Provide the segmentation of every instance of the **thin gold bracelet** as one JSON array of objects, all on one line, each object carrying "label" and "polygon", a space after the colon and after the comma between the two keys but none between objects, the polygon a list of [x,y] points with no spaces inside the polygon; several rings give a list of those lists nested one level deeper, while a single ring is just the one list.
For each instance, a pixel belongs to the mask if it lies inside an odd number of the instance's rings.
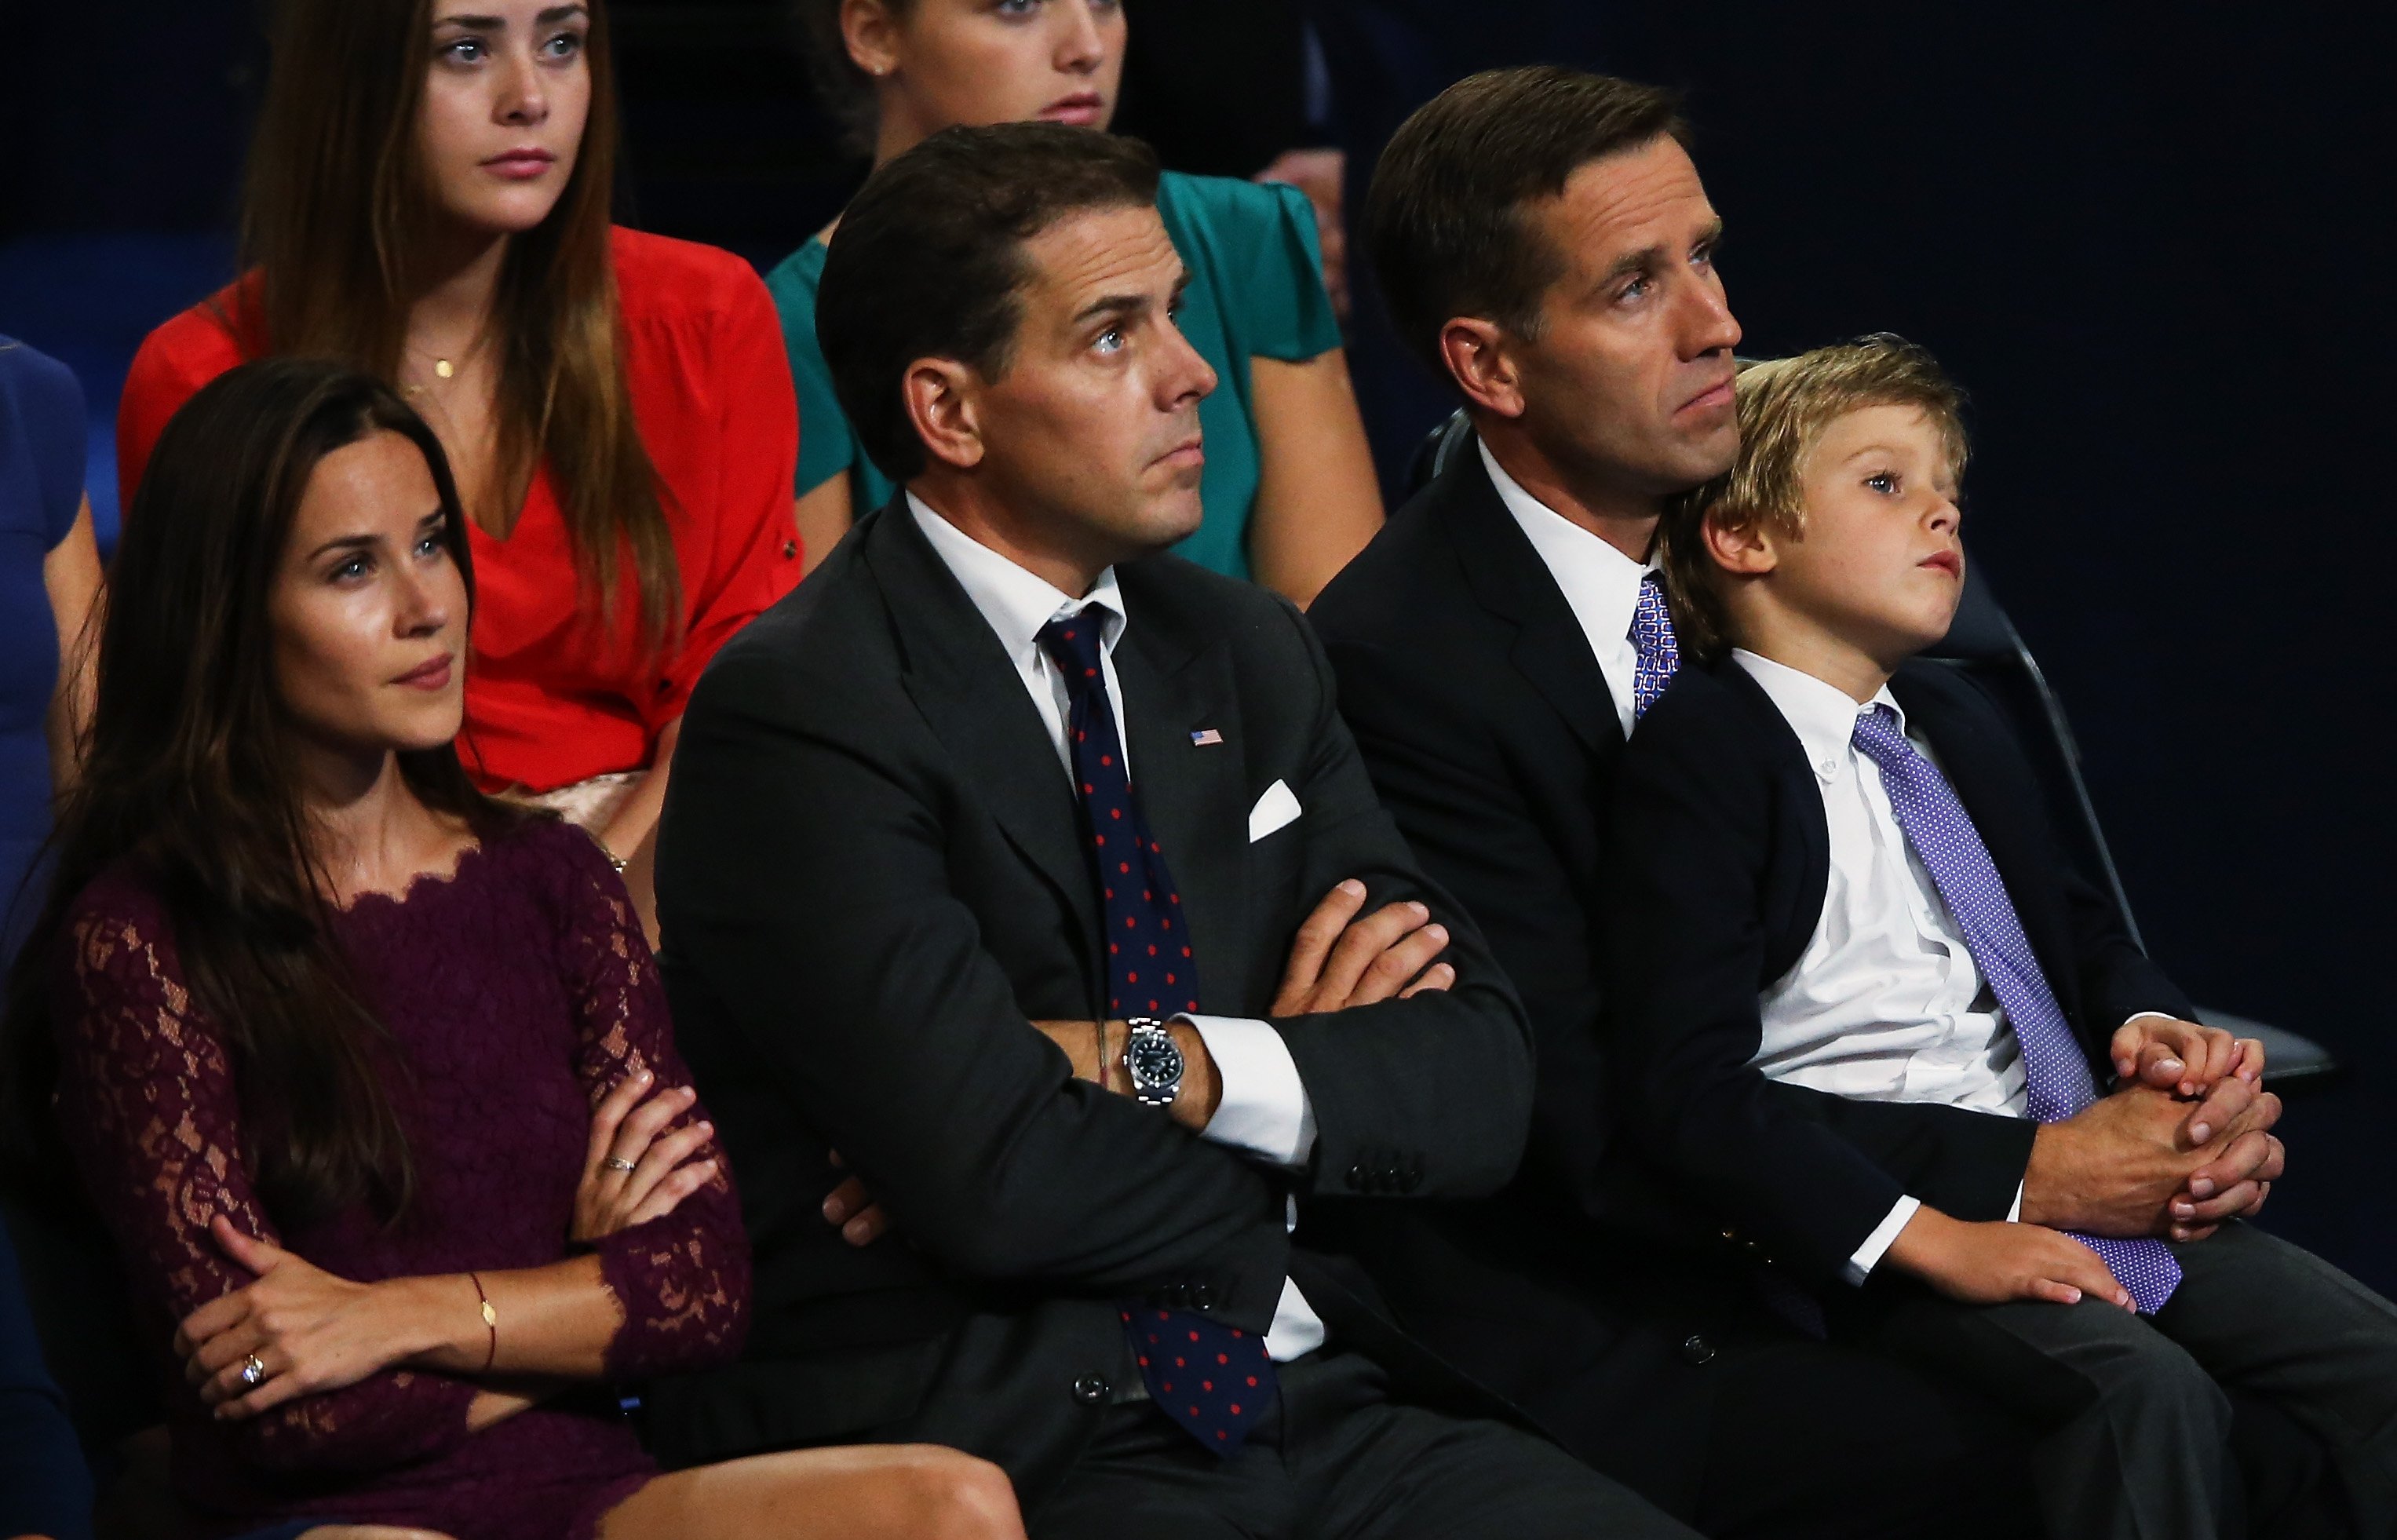
[{"label": "thin gold bracelet", "polygon": [[482,1374],[489,1374],[496,1361],[498,1314],[480,1281],[478,1273],[470,1272],[470,1278],[477,1292],[481,1318],[489,1332],[489,1342],[486,1363],[481,1371]]}]

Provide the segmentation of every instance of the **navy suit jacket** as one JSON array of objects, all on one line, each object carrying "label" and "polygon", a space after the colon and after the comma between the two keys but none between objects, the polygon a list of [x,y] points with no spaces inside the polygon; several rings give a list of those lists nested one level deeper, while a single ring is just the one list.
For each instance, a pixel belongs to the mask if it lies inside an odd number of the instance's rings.
[{"label": "navy suit jacket", "polygon": [[[1686,668],[1644,718],[1623,760],[1612,804],[1612,857],[1602,904],[1615,1041],[1623,1060],[1616,1102],[1664,1183],[1707,1222],[1748,1234],[1776,1263],[1818,1284],[1829,1281],[1904,1193],[1966,1219],[2003,1218],[2027,1166],[2034,1124],[1979,1112],[1989,1136],[1979,1158],[1948,1159],[1911,1171],[1858,1143],[1855,1132],[1798,1114],[1780,1087],[1751,1066],[1762,1034],[1759,995],[1795,966],[1822,916],[1828,883],[1828,834],[1819,788],[1798,739],[1768,695],[1734,663]],[[1892,680],[1892,692],[1933,749],[1989,851],[2046,976],[2102,1087],[2112,1078],[2107,1045],[2115,1027],[2141,1010],[2189,1015],[2188,1000],[2138,948],[2116,905],[2078,876],[2055,838],[2033,771],[1992,701],[1972,681],[1942,664],[1914,661]],[[1904,1104],[1854,1101],[1848,1108],[1897,1128],[1925,1109]]]}]

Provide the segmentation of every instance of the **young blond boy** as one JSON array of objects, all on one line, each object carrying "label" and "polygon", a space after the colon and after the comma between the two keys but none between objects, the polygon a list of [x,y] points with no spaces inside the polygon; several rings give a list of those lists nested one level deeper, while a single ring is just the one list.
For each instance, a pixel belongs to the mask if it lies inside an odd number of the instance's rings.
[{"label": "young blond boy", "polygon": [[[1839,1335],[1875,1342],[2029,1412],[2048,1428],[2025,1472],[2054,1534],[2208,1540],[2237,1521],[2226,1386],[2277,1406],[2329,1451],[2361,1535],[2397,1533],[2397,1308],[2316,1259],[2242,1222],[2280,1168],[2257,1044],[2194,1025],[2187,1000],[2138,949],[2113,906],[2075,876],[2048,828],[2037,782],[1993,703],[1962,675],[1915,657],[1946,635],[1963,590],[1959,397],[1928,355],[1896,338],[1874,337],[1748,368],[1738,380],[1742,451],[1734,469],[1669,509],[1661,533],[1686,665],[1632,738],[1616,787],[1607,932],[1625,1108],[1669,1184],[1703,1220],[1769,1261],[1769,1279]],[[1860,1102],[1943,1104],[2019,1122],[2018,1152],[1907,1190],[1841,1132],[1763,1091],[1771,1081]],[[2137,1148],[2133,1169],[2088,1170],[2098,1149]],[[2225,1191],[2183,1189],[2191,1172],[2224,1176]],[[2154,1132],[2145,1146],[2120,1139],[2126,1118]]]}]

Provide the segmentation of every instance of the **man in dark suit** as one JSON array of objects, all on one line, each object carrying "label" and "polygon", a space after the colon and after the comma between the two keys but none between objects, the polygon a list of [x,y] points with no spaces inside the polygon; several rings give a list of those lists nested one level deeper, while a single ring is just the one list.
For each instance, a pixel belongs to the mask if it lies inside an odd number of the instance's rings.
[{"label": "man in dark suit", "polygon": [[[1740,1239],[1693,1228],[1658,1193],[1608,1111],[1614,1087],[1600,971],[1603,808],[1625,743],[1675,666],[1673,625],[1651,550],[1664,497],[1722,472],[1736,453],[1732,352],[1740,336],[1712,260],[1721,227],[1662,94],[1602,77],[1539,69],[1491,73],[1455,86],[1402,128],[1378,169],[1367,211],[1367,248],[1402,331],[1461,394],[1475,434],[1309,610],[1340,680],[1341,703],[1378,788],[1427,869],[1468,907],[1524,998],[1539,1051],[1534,1122],[1523,1172],[1496,1200],[1344,1217],[1337,1242],[1368,1259],[1412,1331],[1523,1406],[1573,1449],[1712,1535],[2022,1533],[2033,1520],[2015,1494],[1979,1491],[1971,1473],[2021,1447],[2016,1423],[1984,1399],[1822,1337],[1819,1321]],[[1840,1125],[1917,1191],[1937,1191],[1967,1212],[2002,1215],[2024,1178],[2029,1132],[1968,1111],[1844,1103],[1791,1086],[1775,1092]],[[2260,1133],[2209,1170],[2217,1214],[2256,1199],[2244,1176],[2267,1152]]]},{"label": "man in dark suit", "polygon": [[687,715],[660,865],[667,978],[681,1038],[739,1173],[757,1260],[757,1320],[744,1361],[651,1398],[659,1441],[683,1459],[841,1440],[936,1440],[999,1463],[1039,1535],[1681,1536],[1682,1528],[1506,1418],[1509,1411],[1389,1326],[1336,1262],[1291,1246],[1292,1215],[1321,1197],[1381,1203],[1486,1194],[1512,1171],[1527,1122],[1532,1063],[1521,1011],[1474,931],[1414,866],[1334,714],[1328,665],[1288,603],[1160,555],[1198,522],[1198,402],[1214,380],[1171,319],[1185,271],[1154,211],[1155,160],[1134,142],[1051,125],[944,131],[878,172],[846,213],[821,288],[819,328],[850,422],[908,490],[860,524],[801,589],[724,649]]},{"label": "man in dark suit", "polygon": [[[1870,1344],[2022,1406],[2042,1430],[2023,1464],[1983,1471],[1972,1492],[2034,1493],[2053,1535],[2203,1539],[2246,1532],[2232,1470],[2233,1389],[2304,1430],[2337,1469],[2348,1534],[2386,1535],[2397,1525],[2397,1308],[2328,1265],[2239,1220],[2207,1217],[2182,1189],[2189,1166],[2219,1160],[2241,1133],[2210,1091],[2260,1075],[2263,1046],[2193,1024],[2188,1000],[2137,946],[2117,909],[2062,858],[2035,777],[1992,702],[1970,679],[1913,657],[1947,633],[1962,589],[1960,398],[1923,349],[1879,335],[1743,370],[1738,465],[1667,509],[1661,539],[1692,661],[1640,724],[1615,782],[1601,915],[1619,1107],[1629,1135],[1695,1224],[1748,1235],[1844,1338]],[[2016,1133],[2027,1155],[1992,1171],[2019,1184],[2007,1205],[1954,1212],[1838,1124],[1777,1092],[1795,1088],[1850,1105],[1962,1112]],[[2285,1515],[2257,1532],[2290,1534]]]}]

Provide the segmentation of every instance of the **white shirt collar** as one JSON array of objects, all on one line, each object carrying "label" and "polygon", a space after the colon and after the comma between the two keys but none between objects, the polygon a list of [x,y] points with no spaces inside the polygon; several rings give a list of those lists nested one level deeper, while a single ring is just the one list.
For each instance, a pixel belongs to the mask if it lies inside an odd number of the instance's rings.
[{"label": "white shirt collar", "polygon": [[1901,735],[1906,730],[1905,714],[1885,685],[1862,707],[1847,692],[1819,678],[1745,649],[1734,649],[1732,657],[1774,701],[1798,737],[1813,770],[1827,783],[1836,779],[1841,768],[1849,762],[1855,722],[1863,713],[1877,705],[1886,706],[1894,713]]},{"label": "white shirt collar", "polygon": [[1476,444],[1486,471],[1500,498],[1553,575],[1587,632],[1618,641],[1627,636],[1645,574],[1657,569],[1658,560],[1636,561],[1601,538],[1543,504],[1516,481],[1477,436]]},{"label": "white shirt collar", "polygon": [[905,496],[911,513],[934,549],[1000,639],[1012,661],[1038,656],[1038,634],[1049,622],[1096,607],[1104,610],[1103,646],[1111,655],[1129,620],[1112,566],[1104,569],[1089,596],[1078,599],[963,532],[910,491]]}]

